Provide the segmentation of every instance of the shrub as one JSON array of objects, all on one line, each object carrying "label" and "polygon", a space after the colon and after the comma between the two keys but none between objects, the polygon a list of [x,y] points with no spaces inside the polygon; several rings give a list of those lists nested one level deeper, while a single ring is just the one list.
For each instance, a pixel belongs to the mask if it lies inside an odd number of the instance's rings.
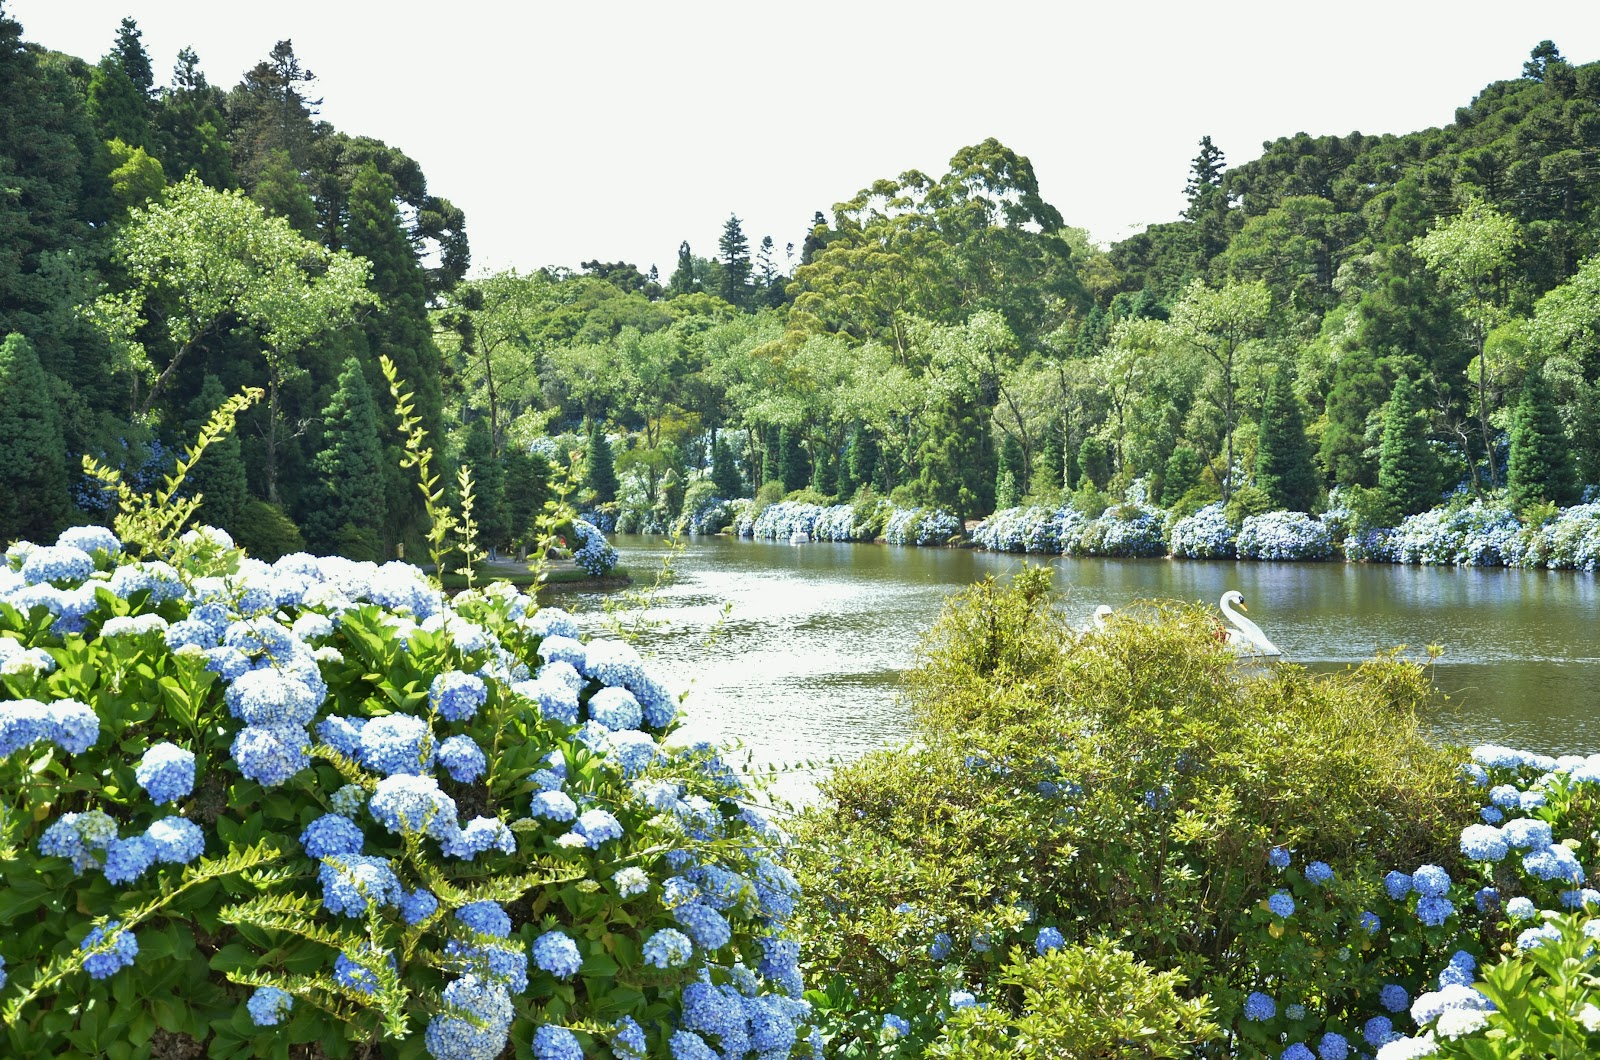
[{"label": "shrub", "polygon": [[708,479],[702,479],[690,485],[685,494],[683,512],[679,521],[679,528],[692,534],[715,534],[729,527],[735,519],[733,504],[717,495],[715,485]]},{"label": "shrub", "polygon": [[1240,528],[1248,516],[1267,514],[1275,508],[1271,498],[1266,492],[1252,485],[1246,485],[1234,491],[1226,504],[1225,511],[1229,524]]},{"label": "shrub", "polygon": [[815,504],[787,501],[781,501],[765,508],[754,521],[751,534],[757,538],[787,541],[796,533],[811,535],[817,521],[824,509]]},{"label": "shrub", "polygon": [[[803,926],[809,953],[834,978],[822,984],[826,997],[857,996],[858,1011],[899,1013],[911,1032],[896,1055],[910,1056],[938,1040],[940,1019],[953,1014],[952,988],[972,994],[1008,1027],[1028,1013],[1000,977],[1011,947],[1086,944],[1105,936],[1152,970],[1185,976],[1184,997],[1209,996],[1228,1037],[1201,1055],[1278,1056],[1283,1035],[1355,1034],[1387,981],[1415,989],[1451,952],[1456,927],[1430,928],[1382,889],[1386,870],[1432,863],[1459,875],[1458,828],[1477,804],[1458,775],[1455,755],[1430,744],[1414,712],[1431,694],[1421,667],[1385,658],[1346,674],[1319,676],[1287,666],[1257,677],[1240,670],[1217,637],[1214,616],[1198,609],[1125,610],[1105,631],[1075,637],[1053,604],[1047,574],[1033,570],[1008,587],[985,581],[957,596],[931,633],[906,689],[916,722],[913,745],[871,754],[836,771],[800,826],[801,875],[810,899]],[[832,1006],[823,1014],[842,1056],[868,1049],[867,1018],[844,1019]],[[1244,1003],[1253,991],[1275,995],[1275,1017],[1246,1020]],[[1363,921],[1369,911],[1389,925],[1389,945],[1374,945]],[[932,999],[921,1023],[895,1007],[910,997]]]},{"label": "shrub", "polygon": [[1234,558],[1236,531],[1228,524],[1221,503],[1213,503],[1188,516],[1179,519],[1173,524],[1169,537],[1170,554],[1176,557],[1202,559]]},{"label": "shrub", "polygon": [[577,546],[573,552],[573,557],[578,566],[592,576],[602,577],[608,574],[615,568],[618,558],[617,550],[605,539],[604,533],[581,517],[573,522],[573,535]]},{"label": "shrub", "polygon": [[932,508],[915,507],[898,509],[891,513],[886,521],[883,535],[888,543],[898,545],[948,545],[963,534],[963,526],[960,519],[948,511]]},{"label": "shrub", "polygon": [[1403,520],[1392,537],[1397,562],[1445,565],[1505,566],[1517,555],[1522,525],[1509,509],[1474,500],[1467,504],[1451,505],[1410,516]]},{"label": "shrub", "polygon": [[269,562],[303,549],[304,541],[298,528],[280,508],[259,499],[250,499],[244,504],[233,531],[233,539],[248,553]]},{"label": "shrub", "polygon": [[[326,1056],[362,1055],[372,1043],[401,1055],[496,1056],[510,1037],[586,1055],[627,1055],[625,1041],[664,1055],[669,1038],[695,1032],[737,1056],[750,1046],[787,1056],[804,1019],[793,943],[783,934],[796,894],[763,819],[743,807],[741,784],[709,749],[666,751],[659,741],[676,724],[676,703],[624,643],[580,641],[569,617],[502,585],[445,599],[415,567],[290,554],[270,566],[242,555],[220,532],[192,533],[164,561],[132,560],[107,531],[78,528],[52,547],[14,546],[0,575],[0,796],[5,893],[0,903],[6,1043],[14,1055],[147,1055],[158,1027],[215,1056],[287,1055],[289,1044],[317,1042]],[[713,998],[725,1021],[707,1021]]]},{"label": "shrub", "polygon": [[1245,518],[1236,541],[1237,554],[1242,558],[1265,560],[1327,560],[1335,555],[1332,532],[1326,523],[1302,512],[1275,511]]},{"label": "shrub", "polygon": [[1109,557],[1159,557],[1167,554],[1162,515],[1158,511],[1133,504],[1124,504],[1108,508],[1097,518],[1088,523],[1070,548],[1070,552]]}]

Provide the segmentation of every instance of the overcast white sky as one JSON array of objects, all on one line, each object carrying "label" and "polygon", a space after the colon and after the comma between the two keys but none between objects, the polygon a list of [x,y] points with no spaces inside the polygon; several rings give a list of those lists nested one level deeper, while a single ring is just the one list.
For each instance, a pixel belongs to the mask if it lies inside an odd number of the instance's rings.
[{"label": "overcast white sky", "polygon": [[729,212],[740,215],[753,246],[770,233],[779,247],[802,240],[811,216],[876,180],[916,167],[937,176],[958,147],[993,136],[1032,160],[1045,198],[1103,243],[1176,216],[1198,137],[1210,134],[1234,165],[1258,156],[1263,141],[1285,135],[1404,132],[1443,124],[1491,80],[1516,77],[1531,47],[1548,38],[1575,64],[1600,59],[1600,9],[1592,2],[1508,0],[1180,3],[909,3],[896,0],[658,3],[525,0],[521,3],[306,0],[4,0],[28,39],[93,61],[109,49],[121,16],[135,16],[162,83],[180,46],[194,45],[211,82],[229,88],[282,38],[317,76],[324,117],[345,132],[382,138],[419,160],[434,191],[466,210],[475,270],[622,259],[671,272],[680,239],[710,256]]}]

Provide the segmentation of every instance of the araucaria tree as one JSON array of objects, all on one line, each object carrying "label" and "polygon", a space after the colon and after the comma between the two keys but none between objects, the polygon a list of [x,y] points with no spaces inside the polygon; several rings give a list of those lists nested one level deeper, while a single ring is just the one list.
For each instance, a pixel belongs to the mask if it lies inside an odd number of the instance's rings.
[{"label": "araucaria tree", "polygon": [[1576,503],[1580,494],[1569,443],[1541,371],[1534,369],[1525,378],[1511,428],[1508,473],[1508,491],[1513,507],[1519,511],[1544,500],[1564,507]]}]

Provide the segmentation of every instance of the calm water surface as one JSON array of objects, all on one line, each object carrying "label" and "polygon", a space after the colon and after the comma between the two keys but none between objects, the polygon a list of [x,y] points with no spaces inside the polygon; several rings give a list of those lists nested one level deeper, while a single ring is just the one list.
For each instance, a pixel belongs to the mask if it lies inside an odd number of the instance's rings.
[{"label": "calm water surface", "polygon": [[[974,551],[831,543],[789,544],[696,538],[676,561],[677,581],[662,591],[652,615],[665,621],[642,645],[675,690],[688,689],[686,738],[743,742],[760,763],[852,757],[909,735],[907,712],[897,700],[898,679],[948,595],[984,576],[1017,570],[1021,557]],[[1291,660],[1320,669],[1336,669],[1398,644],[1446,648],[1434,678],[1449,700],[1430,713],[1429,723],[1442,739],[1466,742],[1492,741],[1557,754],[1600,750],[1600,577],[1582,573],[1353,565],[1051,558],[1072,621],[1085,622],[1100,602],[1116,608],[1149,597],[1215,602],[1227,588],[1243,591],[1252,616]],[[646,581],[668,549],[660,538],[619,535],[615,543],[635,577]],[[583,596],[578,609],[586,627],[599,631],[600,596]],[[725,601],[733,607],[712,644],[706,638],[718,626]]]}]

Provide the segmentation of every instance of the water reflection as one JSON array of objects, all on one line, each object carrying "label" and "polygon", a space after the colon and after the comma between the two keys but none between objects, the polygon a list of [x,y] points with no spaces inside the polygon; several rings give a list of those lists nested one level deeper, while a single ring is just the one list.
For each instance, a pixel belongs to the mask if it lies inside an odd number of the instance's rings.
[{"label": "water reflection", "polygon": [[[826,543],[799,545],[695,538],[675,564],[679,579],[661,592],[654,617],[664,620],[645,645],[674,689],[689,689],[687,738],[742,742],[764,763],[853,756],[908,736],[907,712],[895,697],[898,680],[948,594],[988,574],[1007,574],[1021,567],[1022,557],[969,551]],[[1289,564],[1052,558],[1070,619],[1083,623],[1101,602],[1116,608],[1150,597],[1214,602],[1230,587],[1243,591],[1252,615],[1291,660],[1321,669],[1343,668],[1396,644],[1444,646],[1435,681],[1451,696],[1429,718],[1442,740],[1502,742],[1554,753],[1600,749],[1600,646],[1595,636],[1600,597],[1595,576],[1567,572],[1435,569],[1337,564]],[[621,535],[615,543],[634,572],[655,570],[666,549],[661,539]],[[598,597],[585,597],[580,606],[589,629],[600,628]],[[731,616],[718,628],[724,602],[732,602]]]}]

